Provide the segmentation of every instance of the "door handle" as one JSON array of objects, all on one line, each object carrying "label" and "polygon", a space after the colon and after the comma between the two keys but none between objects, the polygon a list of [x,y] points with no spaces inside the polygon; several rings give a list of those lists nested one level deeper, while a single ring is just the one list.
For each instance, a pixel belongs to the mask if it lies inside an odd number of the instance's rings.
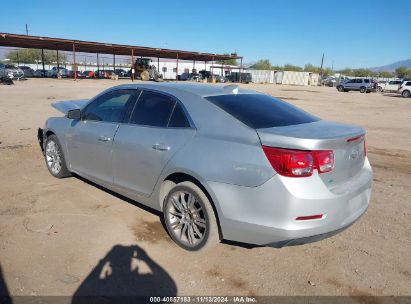
[{"label": "door handle", "polygon": [[170,146],[166,146],[165,144],[156,144],[151,147],[155,150],[162,151],[166,151],[170,150]]},{"label": "door handle", "polygon": [[112,139],[110,137],[104,136],[99,136],[98,140],[104,142],[110,141]]}]

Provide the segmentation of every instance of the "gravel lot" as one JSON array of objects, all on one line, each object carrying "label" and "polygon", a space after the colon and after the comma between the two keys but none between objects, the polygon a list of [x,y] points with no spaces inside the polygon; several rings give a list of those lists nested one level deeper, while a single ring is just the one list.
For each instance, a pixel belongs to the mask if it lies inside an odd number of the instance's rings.
[{"label": "gravel lot", "polygon": [[371,203],[367,212],[357,223],[339,235],[313,244],[279,249],[267,248],[247,248],[220,243],[212,252],[191,253],[184,251],[170,241],[159,219],[159,215],[134,202],[114,195],[78,178],[55,179],[48,172],[36,140],[37,128],[42,127],[47,117],[60,114],[50,106],[53,101],[91,97],[105,88],[129,81],[29,79],[10,86],[0,86],[0,264],[4,279],[11,295],[65,295],[104,294],[231,295],[343,295],[356,296],[379,295],[411,295],[411,99],[379,94],[339,93],[335,88],[321,87],[304,87],[248,84],[244,86],[281,98],[325,119],[361,125],[367,129],[368,156],[375,172]]}]

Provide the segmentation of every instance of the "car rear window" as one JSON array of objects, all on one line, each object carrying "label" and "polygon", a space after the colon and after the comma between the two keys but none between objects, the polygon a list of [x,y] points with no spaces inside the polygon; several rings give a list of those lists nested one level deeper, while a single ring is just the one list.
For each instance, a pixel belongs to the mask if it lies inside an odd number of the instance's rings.
[{"label": "car rear window", "polygon": [[264,94],[234,94],[230,95],[222,95],[205,97],[205,98],[248,126],[254,129],[287,126],[313,122],[319,120],[318,118],[288,103]]},{"label": "car rear window", "polygon": [[130,123],[150,126],[161,127],[166,127],[168,123],[170,116],[172,110],[173,110],[175,101],[168,96],[154,92],[148,91],[143,91],[136,105],[133,113],[130,119]]},{"label": "car rear window", "polygon": [[179,104],[177,103],[176,103],[170,119],[168,125],[168,127],[180,127],[178,128],[190,127],[190,125],[183,110]]}]

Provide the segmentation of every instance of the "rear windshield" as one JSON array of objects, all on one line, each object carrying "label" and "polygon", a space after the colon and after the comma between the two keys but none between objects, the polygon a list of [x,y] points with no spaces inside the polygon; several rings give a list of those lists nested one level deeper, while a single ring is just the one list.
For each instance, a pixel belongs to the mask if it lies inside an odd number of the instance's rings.
[{"label": "rear windshield", "polygon": [[319,119],[296,107],[283,101],[279,100],[267,95],[259,94],[235,94],[231,95],[208,96],[206,99],[210,101],[236,118],[248,126],[255,129],[264,128],[277,127],[307,123],[318,121]]}]

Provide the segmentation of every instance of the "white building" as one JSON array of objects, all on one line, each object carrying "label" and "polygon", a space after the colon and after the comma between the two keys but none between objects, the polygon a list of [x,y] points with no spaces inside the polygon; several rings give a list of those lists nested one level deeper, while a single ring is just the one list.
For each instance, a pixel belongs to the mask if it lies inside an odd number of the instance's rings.
[{"label": "white building", "polygon": [[247,70],[252,76],[252,83],[263,83],[284,84],[288,85],[313,86],[317,86],[319,81],[319,74],[315,73],[306,72],[286,71],[257,70]]}]

